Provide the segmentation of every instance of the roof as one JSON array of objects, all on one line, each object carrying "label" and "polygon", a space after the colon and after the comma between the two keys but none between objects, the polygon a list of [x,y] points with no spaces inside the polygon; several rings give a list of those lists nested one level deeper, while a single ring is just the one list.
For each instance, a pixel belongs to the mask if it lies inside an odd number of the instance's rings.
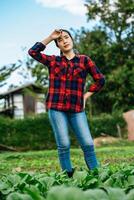
[{"label": "roof", "polygon": [[20,86],[16,88],[14,88],[5,92],[4,92],[0,94],[0,98],[2,98],[2,97],[7,95],[18,91],[24,88],[31,86],[36,89],[38,89],[42,90],[43,88],[39,86],[34,83],[27,83],[27,84]]}]

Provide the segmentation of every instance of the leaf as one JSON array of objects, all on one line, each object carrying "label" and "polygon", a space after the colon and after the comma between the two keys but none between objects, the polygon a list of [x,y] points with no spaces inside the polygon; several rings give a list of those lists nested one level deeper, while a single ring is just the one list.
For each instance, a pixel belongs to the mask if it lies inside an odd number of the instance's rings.
[{"label": "leaf", "polygon": [[107,195],[103,190],[99,189],[88,189],[90,190],[86,190],[84,193],[84,197],[86,197],[82,199],[86,200],[90,200],[88,199],[95,200],[109,200],[108,196]]},{"label": "leaf", "polygon": [[113,186],[114,181],[113,180],[111,177],[105,181],[103,185],[106,186]]},{"label": "leaf", "polygon": [[0,191],[1,193],[7,195],[5,194],[9,194],[9,193],[14,191],[14,187],[13,189],[9,183],[7,183],[0,181]]},{"label": "leaf", "polygon": [[8,177],[7,177],[9,182],[13,185],[13,186],[18,184],[21,180],[21,178],[16,174],[10,174],[12,175],[8,175]]},{"label": "leaf", "polygon": [[44,200],[44,199],[41,195],[39,190],[36,186],[30,185],[29,187],[27,186],[25,187],[25,191],[31,196],[33,200]]},{"label": "leaf", "polygon": [[87,176],[88,175],[86,171],[75,171],[73,177],[75,179],[77,179],[77,182],[80,183],[84,180]]},{"label": "leaf", "polygon": [[55,185],[53,184],[57,181],[52,177],[51,176],[49,177],[44,177],[39,179],[40,183],[44,186],[47,187],[48,190],[52,185]]},{"label": "leaf", "polygon": [[128,176],[128,184],[130,185],[134,185],[134,175],[132,176]]},{"label": "leaf", "polygon": [[109,175],[108,170],[104,170],[100,175],[101,176],[99,176],[101,181],[104,181],[108,179],[109,177]]},{"label": "leaf", "polygon": [[134,200],[134,189],[130,191],[127,195],[125,200]]},{"label": "leaf", "polygon": [[107,192],[109,199],[110,200],[121,200],[125,199],[126,196],[123,190],[119,188],[117,188],[107,187],[109,188],[105,188]]},{"label": "leaf", "polygon": [[48,193],[47,198],[46,200],[82,200],[83,198],[83,193],[79,188],[73,187],[67,187],[62,185],[60,186],[53,186]]},{"label": "leaf", "polygon": [[17,192],[16,192],[9,194],[6,200],[33,200],[31,196],[27,194],[21,194]]},{"label": "leaf", "polygon": [[86,181],[86,185],[88,185],[88,187],[93,186],[95,186],[98,182],[99,181],[95,178],[93,178],[87,182]]}]

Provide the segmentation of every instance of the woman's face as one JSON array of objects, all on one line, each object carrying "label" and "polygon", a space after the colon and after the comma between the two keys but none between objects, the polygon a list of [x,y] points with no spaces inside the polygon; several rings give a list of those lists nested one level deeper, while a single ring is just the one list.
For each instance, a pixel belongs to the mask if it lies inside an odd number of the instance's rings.
[{"label": "woman's face", "polygon": [[73,49],[73,43],[72,39],[68,33],[64,31],[62,31],[61,35],[57,40],[58,46],[62,52],[67,52]]}]

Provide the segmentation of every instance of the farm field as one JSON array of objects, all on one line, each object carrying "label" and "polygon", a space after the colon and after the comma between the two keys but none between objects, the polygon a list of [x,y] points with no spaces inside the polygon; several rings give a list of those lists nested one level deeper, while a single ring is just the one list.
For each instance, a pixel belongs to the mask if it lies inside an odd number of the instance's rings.
[{"label": "farm field", "polygon": [[68,178],[65,172],[63,172],[60,170],[58,158],[56,150],[33,151],[23,152],[4,152],[0,154],[0,178],[1,176],[0,185],[0,199],[15,200],[56,200],[60,199],[65,200],[78,200],[82,199],[85,200],[89,199],[97,200],[101,199],[106,200],[134,200],[134,148],[131,144],[131,146],[114,146],[100,147],[96,148],[96,152],[98,159],[101,164],[101,167],[97,169],[91,171],[87,169],[84,159],[83,154],[81,149],[71,149],[71,159],[73,164],[76,169],[73,178]]}]

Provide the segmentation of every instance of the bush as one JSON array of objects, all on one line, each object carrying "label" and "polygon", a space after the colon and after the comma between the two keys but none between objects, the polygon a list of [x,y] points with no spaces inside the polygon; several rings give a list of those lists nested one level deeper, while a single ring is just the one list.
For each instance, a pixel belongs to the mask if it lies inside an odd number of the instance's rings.
[{"label": "bush", "polygon": [[119,136],[118,133],[117,125],[119,126],[121,131],[121,135],[124,137],[126,137],[126,123],[124,119],[123,118],[122,113],[114,113],[111,115],[106,113],[102,113],[102,114],[98,116],[97,116],[92,117],[94,118],[88,117],[88,122],[90,126],[92,136],[95,137],[97,137],[101,135],[101,133],[102,133],[117,137]]},{"label": "bush", "polygon": [[[42,114],[31,117],[28,117],[24,119],[12,119],[8,118],[0,117],[0,143],[5,145],[14,147],[18,149],[19,150],[26,150],[33,149],[31,150],[38,149],[55,149],[56,145],[54,136],[51,125],[49,121],[47,113],[43,114]],[[71,135],[72,135],[71,140],[72,145],[77,146],[77,142],[74,137],[72,133]],[[69,131],[71,134],[72,132],[69,127]]]},{"label": "bush", "polygon": [[[14,147],[20,150],[25,149],[23,150],[36,149],[54,149],[56,148],[56,144],[54,136],[51,125],[48,118],[48,114],[46,112],[45,114],[37,115],[33,117],[29,117],[24,119],[13,119],[0,117],[0,139],[1,143],[5,145]],[[112,114],[114,115],[112,115],[104,113],[99,116],[96,116],[90,119],[89,118],[87,114],[87,116],[91,133],[93,137],[94,138],[100,136],[101,133],[105,133],[113,136],[117,136],[118,134],[117,128],[117,124],[120,126],[124,136],[124,130],[125,125],[126,125],[122,116],[123,115]],[[69,127],[69,131],[71,142],[71,146],[74,147],[78,146],[78,142],[70,126]]]}]

